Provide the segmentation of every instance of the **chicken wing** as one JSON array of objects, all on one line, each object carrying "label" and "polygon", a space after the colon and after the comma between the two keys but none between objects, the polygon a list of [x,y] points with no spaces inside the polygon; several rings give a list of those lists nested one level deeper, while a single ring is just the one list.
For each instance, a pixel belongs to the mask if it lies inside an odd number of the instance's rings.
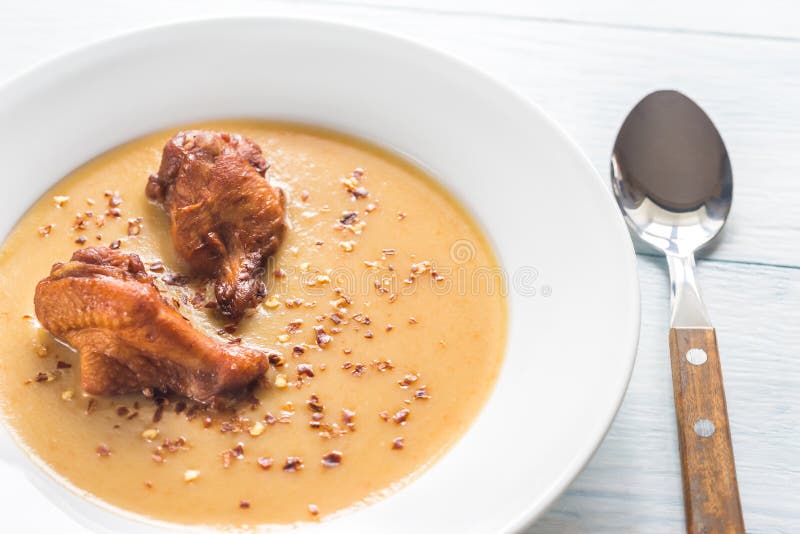
[{"label": "chicken wing", "polygon": [[68,263],[56,263],[49,276],[38,283],[34,299],[36,316],[44,328],[79,351],[81,362],[81,385],[86,392],[100,395],[132,392],[148,387],[170,390],[199,401],[209,400],[217,394],[243,387],[267,371],[268,356],[259,350],[218,340],[197,330],[173,308],[164,301],[138,256],[103,247],[78,249]]},{"label": "chicken wing", "polygon": [[279,246],[285,227],[282,190],[272,186],[265,175],[268,166],[258,146],[248,139],[236,134],[197,130],[178,133],[165,145],[159,171],[150,177],[146,190],[147,196],[162,206],[170,214],[173,242],[179,254],[188,264],[193,274],[213,279],[215,296],[220,313],[237,322],[247,309],[255,306],[266,296],[266,289],[262,279],[266,260]]}]

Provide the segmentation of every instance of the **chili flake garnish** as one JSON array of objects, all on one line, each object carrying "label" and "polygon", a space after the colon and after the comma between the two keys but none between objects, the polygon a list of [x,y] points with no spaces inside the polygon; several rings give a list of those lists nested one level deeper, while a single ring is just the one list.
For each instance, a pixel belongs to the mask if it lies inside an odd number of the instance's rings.
[{"label": "chili flake garnish", "polygon": [[392,420],[397,424],[401,425],[405,424],[410,414],[410,410],[406,408],[400,410],[392,416]]},{"label": "chili flake garnish", "polygon": [[303,460],[299,457],[288,456],[282,469],[286,472],[296,472],[304,468]]},{"label": "chili flake garnish", "polygon": [[272,466],[274,462],[274,460],[270,457],[262,457],[264,456],[257,458],[257,463],[261,469],[265,470],[269,470]]},{"label": "chili flake garnish", "polygon": [[324,467],[330,468],[339,466],[342,462],[343,454],[339,451],[334,450],[323,456],[321,462]]}]

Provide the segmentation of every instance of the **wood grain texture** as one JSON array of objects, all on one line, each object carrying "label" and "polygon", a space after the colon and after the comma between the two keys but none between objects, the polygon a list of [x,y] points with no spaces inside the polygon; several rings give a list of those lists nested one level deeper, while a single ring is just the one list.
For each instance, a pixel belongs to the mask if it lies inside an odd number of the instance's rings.
[{"label": "wood grain texture", "polygon": [[675,408],[680,450],[684,503],[687,531],[692,534],[709,533],[744,533],[744,528],[722,376],[721,364],[714,329],[670,328],[669,340]]},{"label": "wood grain texture", "polygon": [[528,18],[557,23],[578,23],[650,30],[728,34],[789,39],[800,38],[800,20],[791,16],[795,11],[796,7],[792,0],[770,0],[758,2],[727,2],[720,0],[698,2],[691,0],[659,0],[647,2],[638,2],[627,0],[606,0],[602,2],[579,0],[495,0],[490,3],[483,0],[441,0],[434,2],[427,0],[323,0],[327,3],[372,5],[384,8],[405,9],[416,9],[449,14],[468,14],[479,17],[501,17]]},{"label": "wood grain texture", "polygon": [[539,104],[575,138],[604,177],[608,175],[610,151],[616,131],[632,106],[645,94],[657,88],[678,88],[698,101],[715,121],[731,155],[734,178],[734,206],[724,237],[717,248],[700,254],[728,261],[800,266],[800,249],[783,235],[800,235],[800,211],[796,207],[800,193],[797,171],[800,167],[800,106],[796,105],[800,87],[800,42],[632,29],[575,24],[566,25],[528,19],[503,18],[338,4],[231,0],[223,5],[209,1],[177,0],[167,3],[143,0],[133,9],[119,2],[88,0],[67,14],[47,0],[32,0],[14,5],[15,17],[0,17],[0,79],[58,52],[133,28],[192,17],[254,13],[310,15],[359,24],[403,34],[468,60]]},{"label": "wood grain texture", "polygon": [[[698,261],[697,274],[724,356],[728,410],[744,516],[749,533],[800,533],[800,360],[795,352],[800,343],[800,249],[796,244],[800,229],[800,150],[800,42],[781,38],[797,34],[800,4],[781,0],[760,3],[696,2],[641,2],[614,0],[609,2],[444,0],[437,4],[415,0],[351,0],[345,3],[285,1],[140,0],[136,2],[89,0],[79,3],[30,0],[4,6],[0,20],[0,83],[41,59],[125,30],[192,17],[252,14],[305,15],[349,22],[400,33],[474,63],[538,103],[580,143],[603,176],[607,176],[607,160],[617,128],[633,104],[649,90],[676,87],[697,98],[713,118],[728,144],[734,166],[735,202],[723,244]],[[680,467],[667,339],[669,319],[668,283],[663,258],[638,256],[642,299],[642,325],[638,358],[625,400],[609,433],[585,471],[527,533],[672,533],[684,530]],[[26,524],[41,511],[29,506],[34,487],[7,488],[0,484],[0,508],[5,520]],[[55,510],[63,519],[64,533],[86,532],[63,512]],[[587,277],[598,258],[587,258]]]}]

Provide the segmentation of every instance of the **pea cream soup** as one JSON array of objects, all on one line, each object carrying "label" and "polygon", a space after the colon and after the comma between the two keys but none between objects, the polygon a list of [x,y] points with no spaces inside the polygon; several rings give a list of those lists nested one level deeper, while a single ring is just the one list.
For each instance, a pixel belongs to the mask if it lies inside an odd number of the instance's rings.
[{"label": "pea cream soup", "polygon": [[[288,225],[281,245],[266,265],[267,296],[235,326],[213,310],[201,281],[182,276],[188,271],[175,252],[167,214],[144,195],[148,177],[158,170],[164,144],[178,129],[156,133],[109,151],[71,173],[43,196],[20,220],[0,251],[0,332],[5,346],[0,361],[0,399],[6,422],[23,444],[58,477],[86,494],[124,510],[162,521],[230,527],[310,521],[381,498],[410,481],[458,439],[478,413],[493,386],[504,354],[507,308],[495,260],[484,236],[459,205],[418,169],[375,147],[338,134],[299,126],[257,121],[218,121],[192,127],[244,134],[260,146],[269,165],[267,177],[285,192]],[[93,397],[81,391],[79,355],[40,326],[33,312],[34,289],[56,262],[67,262],[76,248],[101,245],[138,255],[161,293],[194,327],[221,340],[257,348],[269,354],[270,366],[266,374],[238,396],[203,404],[168,393],[145,389],[142,393]]]}]

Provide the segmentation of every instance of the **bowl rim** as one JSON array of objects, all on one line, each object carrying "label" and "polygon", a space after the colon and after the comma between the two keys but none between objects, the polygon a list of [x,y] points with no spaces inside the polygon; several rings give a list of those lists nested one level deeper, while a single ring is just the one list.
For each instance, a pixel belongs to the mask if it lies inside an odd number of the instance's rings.
[{"label": "bowl rim", "polygon": [[[368,38],[389,40],[420,53],[437,56],[442,60],[453,63],[504,93],[506,97],[537,115],[562,142],[569,146],[582,165],[594,178],[585,184],[596,189],[608,207],[617,208],[612,195],[586,154],[561,125],[536,103],[508,82],[497,78],[481,68],[455,54],[396,31],[375,28],[364,22],[343,21],[339,18],[315,15],[212,15],[188,17],[126,29],[38,60],[0,83],[0,99],[19,93],[28,87],[48,82],[50,67],[66,68],[74,65],[76,61],[94,62],[100,53],[108,54],[110,49],[145,38],[148,34],[204,25],[269,23],[308,24],[331,29],[361,32]],[[623,246],[626,267],[633,275],[631,311],[634,319],[628,327],[627,345],[621,352],[627,355],[627,371],[601,426],[601,430],[584,441],[584,445],[542,495],[506,521],[500,532],[515,532],[533,523],[558,499],[589,463],[607,435],[618,413],[630,382],[638,350],[641,321],[641,296],[635,249],[623,217],[615,217],[617,230],[627,237]],[[164,527],[186,526],[143,517],[107,503],[96,497],[89,497],[92,503],[127,520]],[[5,417],[1,417],[5,430],[37,467],[42,467],[38,457],[28,452],[15,431],[5,423]],[[57,484],[81,497],[86,497],[83,491],[58,476]],[[487,233],[490,245],[494,251],[493,236],[478,219],[481,231]],[[496,382],[480,409],[481,413],[497,388]],[[425,163],[400,154],[415,165],[425,167]],[[449,454],[452,447],[448,447],[434,462]],[[464,432],[468,432],[480,415],[480,411]],[[496,258],[502,264],[502,256],[495,251]],[[500,369],[507,364],[505,358]],[[503,352],[510,350],[507,344]],[[4,242],[7,234],[2,236]]]}]

